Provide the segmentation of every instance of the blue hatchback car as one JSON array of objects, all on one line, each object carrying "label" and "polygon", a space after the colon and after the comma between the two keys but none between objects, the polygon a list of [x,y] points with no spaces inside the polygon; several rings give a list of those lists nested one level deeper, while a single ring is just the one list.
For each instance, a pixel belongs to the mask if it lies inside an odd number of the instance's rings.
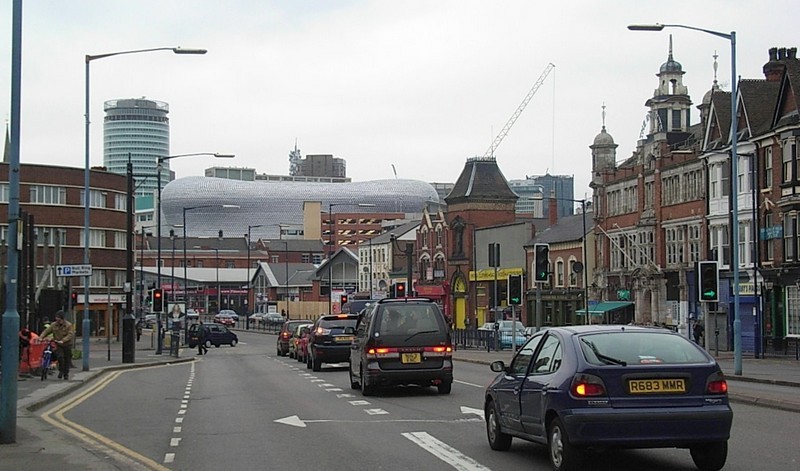
[{"label": "blue hatchback car", "polygon": [[586,469],[582,463],[585,449],[624,448],[688,448],[695,464],[701,471],[715,471],[724,467],[733,414],[728,401],[726,380],[715,359],[694,343],[668,330],[629,326],[608,325],[547,328],[533,335],[507,366],[501,361],[492,362],[491,369],[499,374],[486,390],[484,408],[488,441],[493,450],[508,450],[514,437],[545,444],[554,471]]}]

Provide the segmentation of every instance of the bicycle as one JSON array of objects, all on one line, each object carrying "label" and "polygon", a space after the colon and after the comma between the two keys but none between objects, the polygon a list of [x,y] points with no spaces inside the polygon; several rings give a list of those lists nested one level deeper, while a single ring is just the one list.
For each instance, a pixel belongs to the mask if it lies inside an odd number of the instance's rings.
[{"label": "bicycle", "polygon": [[42,358],[40,363],[41,373],[41,380],[44,381],[49,373],[50,367],[51,367],[56,350],[57,346],[56,342],[53,340],[49,340],[45,346],[42,354]]}]

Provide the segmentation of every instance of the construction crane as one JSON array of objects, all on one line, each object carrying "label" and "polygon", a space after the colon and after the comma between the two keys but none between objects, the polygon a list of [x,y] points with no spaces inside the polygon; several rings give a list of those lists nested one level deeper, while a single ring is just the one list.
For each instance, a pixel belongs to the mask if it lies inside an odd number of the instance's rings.
[{"label": "construction crane", "polygon": [[494,156],[494,151],[499,145],[508,133],[515,122],[524,110],[538,89],[555,66],[552,62],[548,64],[531,89],[513,114],[487,150],[483,157],[486,158]]}]

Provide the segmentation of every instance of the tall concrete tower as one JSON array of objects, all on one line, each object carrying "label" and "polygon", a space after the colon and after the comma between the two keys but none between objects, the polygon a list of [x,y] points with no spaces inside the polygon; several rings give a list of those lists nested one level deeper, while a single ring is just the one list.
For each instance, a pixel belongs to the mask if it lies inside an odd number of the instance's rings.
[{"label": "tall concrete tower", "polygon": [[[143,98],[109,100],[104,103],[105,114],[104,123],[104,164],[110,172],[122,174],[126,173],[126,166],[130,155],[136,182],[136,196],[152,197],[157,188],[157,158],[169,155],[170,141],[168,112],[169,108],[167,103]],[[162,189],[172,178],[168,160],[163,163],[162,176]]]}]

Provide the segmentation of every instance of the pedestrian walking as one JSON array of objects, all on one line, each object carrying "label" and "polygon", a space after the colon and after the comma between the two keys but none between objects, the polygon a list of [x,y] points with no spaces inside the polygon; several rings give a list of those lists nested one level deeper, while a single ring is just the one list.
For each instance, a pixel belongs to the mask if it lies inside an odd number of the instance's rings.
[{"label": "pedestrian walking", "polygon": [[200,321],[199,324],[197,336],[198,336],[198,355],[202,355],[207,353],[208,349],[206,346],[206,338],[207,336],[206,329],[202,321]]},{"label": "pedestrian walking", "polygon": [[695,321],[692,328],[692,333],[695,343],[702,345],[701,340],[704,334],[704,327],[700,321],[696,320]]},{"label": "pedestrian walking", "polygon": [[39,336],[43,338],[51,335],[57,346],[56,352],[59,368],[58,379],[69,380],[69,372],[72,354],[72,344],[74,337],[74,333],[72,324],[65,320],[63,311],[59,310],[55,315],[55,320]]}]

